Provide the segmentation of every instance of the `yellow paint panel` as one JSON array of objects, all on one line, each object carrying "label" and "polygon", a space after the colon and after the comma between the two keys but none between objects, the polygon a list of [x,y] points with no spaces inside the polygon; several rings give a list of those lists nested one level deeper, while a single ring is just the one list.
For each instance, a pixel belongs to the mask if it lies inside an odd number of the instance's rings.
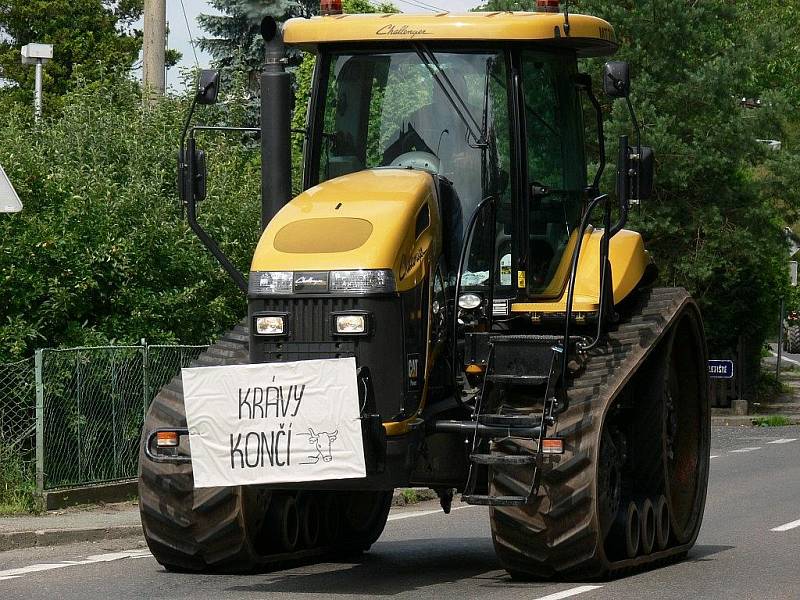
[{"label": "yellow paint panel", "polygon": [[[310,271],[364,269],[392,269],[399,291],[414,288],[430,270],[430,264],[440,253],[439,218],[433,177],[427,172],[402,169],[376,169],[362,171],[332,179],[307,190],[285,205],[266,227],[256,249],[251,266],[251,271]],[[416,240],[414,231],[417,213],[426,204],[430,213],[430,226]]]},{"label": "yellow paint panel", "polygon": [[[650,260],[639,233],[627,230],[622,230],[611,239],[609,246],[609,258],[612,269],[612,284],[614,303],[618,303],[634,290],[641,279]],[[599,276],[600,242],[603,230],[586,231],[583,240],[576,279],[573,311],[592,312],[598,310],[599,300]],[[510,309],[514,312],[563,312],[566,308],[566,297],[567,285],[557,299],[550,301],[514,303]],[[574,233],[558,269],[569,264],[574,246]]]},{"label": "yellow paint panel", "polygon": [[569,35],[564,31],[565,16],[557,13],[518,12],[476,12],[465,14],[440,13],[436,14],[353,14],[291,19],[286,22],[283,32],[285,43],[312,49],[320,43],[355,42],[439,41],[541,41],[558,46],[576,48],[580,56],[597,56],[611,54],[617,49],[616,33],[609,23],[597,17],[575,14],[569,14]]},{"label": "yellow paint panel", "polygon": [[334,217],[331,218],[304,219],[290,223],[282,227],[276,234],[274,240],[274,246],[276,250],[286,253],[323,253],[344,252],[354,250],[362,246],[369,238],[373,230],[372,224],[364,219]]}]

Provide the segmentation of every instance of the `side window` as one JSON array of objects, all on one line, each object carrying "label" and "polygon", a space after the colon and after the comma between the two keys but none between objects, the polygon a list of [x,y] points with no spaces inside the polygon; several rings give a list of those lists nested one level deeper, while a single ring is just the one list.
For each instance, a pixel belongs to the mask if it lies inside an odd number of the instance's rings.
[{"label": "side window", "polygon": [[522,52],[522,80],[527,157],[528,183],[544,186],[549,192],[543,196],[531,197],[529,208],[529,265],[526,280],[529,293],[535,296],[551,297],[560,295],[566,281],[567,267],[574,243],[573,234],[581,215],[586,178],[581,105],[574,78],[577,71],[575,55],[537,52]]}]

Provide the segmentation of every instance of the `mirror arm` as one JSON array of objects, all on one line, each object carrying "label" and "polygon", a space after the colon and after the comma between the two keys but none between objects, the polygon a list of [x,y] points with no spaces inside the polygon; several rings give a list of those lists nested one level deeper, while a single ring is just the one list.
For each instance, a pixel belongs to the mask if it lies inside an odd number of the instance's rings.
[{"label": "mirror arm", "polygon": [[591,85],[584,87],[587,95],[596,112],[599,152],[599,165],[592,184],[592,189],[597,193],[602,175],[605,169],[606,163],[606,157],[604,131],[604,123],[601,105],[594,93]]},{"label": "mirror arm", "polygon": [[197,217],[195,191],[194,155],[196,151],[195,139],[192,132],[184,146],[184,158],[186,173],[186,194],[187,220],[192,230],[225,270],[241,290],[246,293],[248,288],[247,282],[243,276],[198,222]]}]

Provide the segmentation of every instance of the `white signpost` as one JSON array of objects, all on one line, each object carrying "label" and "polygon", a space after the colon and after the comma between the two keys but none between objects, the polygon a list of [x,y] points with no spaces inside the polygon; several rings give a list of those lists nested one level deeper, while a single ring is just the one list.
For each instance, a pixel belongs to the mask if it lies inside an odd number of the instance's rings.
[{"label": "white signpost", "polygon": [[358,396],[355,358],[344,358],[278,363],[182,368],[184,395],[195,488],[255,484],[313,481],[366,477],[366,472]]},{"label": "white signpost", "polygon": [[13,186],[4,171],[1,164],[0,166],[0,212],[5,213],[10,213],[22,211],[22,204]]}]

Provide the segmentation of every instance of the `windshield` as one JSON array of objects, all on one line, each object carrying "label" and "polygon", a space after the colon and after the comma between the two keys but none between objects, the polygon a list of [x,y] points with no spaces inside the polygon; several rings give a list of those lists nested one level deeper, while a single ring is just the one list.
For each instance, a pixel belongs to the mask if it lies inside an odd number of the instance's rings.
[{"label": "windshield", "polygon": [[464,229],[475,207],[489,193],[500,193],[509,177],[509,126],[504,55],[499,52],[418,52],[410,51],[375,53],[333,53],[327,56],[323,72],[321,149],[319,155],[318,180],[322,181],[368,168],[394,166],[421,168],[437,173],[452,182],[455,194],[443,194],[442,209],[448,279],[454,279]]}]

